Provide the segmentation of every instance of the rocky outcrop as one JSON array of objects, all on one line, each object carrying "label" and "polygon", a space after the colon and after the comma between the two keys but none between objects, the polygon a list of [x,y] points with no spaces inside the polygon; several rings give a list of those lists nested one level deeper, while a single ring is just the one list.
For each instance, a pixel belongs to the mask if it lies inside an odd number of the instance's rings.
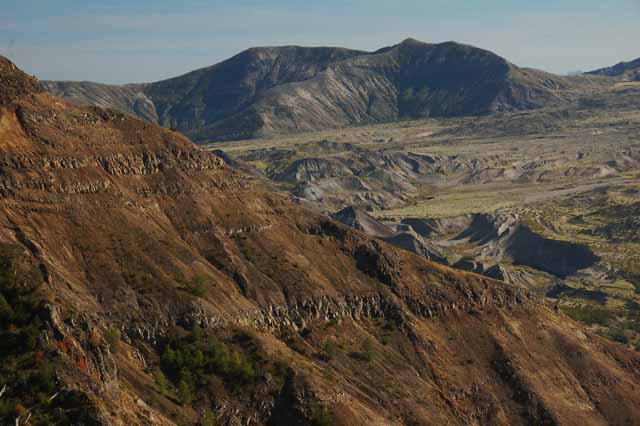
[{"label": "rocky outcrop", "polygon": [[34,78],[25,74],[20,70],[10,61],[4,57],[0,57],[0,84],[2,88],[2,97],[0,100],[0,106],[4,106],[8,105],[21,96],[42,92],[43,90],[38,81]]}]

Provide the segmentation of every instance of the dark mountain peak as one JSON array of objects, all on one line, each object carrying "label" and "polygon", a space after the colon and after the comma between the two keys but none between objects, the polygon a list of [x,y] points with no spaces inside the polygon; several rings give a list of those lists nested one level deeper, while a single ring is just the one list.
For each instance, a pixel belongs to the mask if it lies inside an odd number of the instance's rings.
[{"label": "dark mountain peak", "polygon": [[413,38],[406,38],[396,46],[428,46],[431,45],[427,43]]},{"label": "dark mountain peak", "polygon": [[43,91],[37,79],[28,75],[22,71],[6,57],[0,55],[0,105],[6,105],[10,103],[18,97]]},{"label": "dark mountain peak", "polygon": [[411,38],[407,38],[398,44],[391,47],[396,48],[430,49],[434,49],[445,50],[450,49],[466,51],[474,51],[483,52],[497,56],[495,53],[472,45],[461,43],[453,40],[437,43],[430,43]]},{"label": "dark mountain peak", "polygon": [[[156,123],[179,130],[199,142],[252,138],[270,134],[318,130],[370,123],[388,122],[408,118],[480,115],[500,111],[523,110],[564,103],[565,99],[556,93],[557,88],[567,89],[566,84],[560,77],[541,72],[524,73],[501,57],[489,51],[452,41],[433,45],[409,37],[400,43],[371,53],[343,48],[289,46],[252,48],[218,64],[174,78],[134,88],[100,97],[116,99],[130,111],[142,111]],[[67,86],[48,85],[53,93],[69,98],[68,93],[82,93],[86,103],[95,104],[99,96],[92,96],[87,88],[73,91]],[[96,92],[102,93],[105,89],[96,86]]]},{"label": "dark mountain peak", "polygon": [[419,65],[418,75],[411,77],[420,79],[436,70],[454,77],[459,73],[471,72],[469,77],[485,75],[490,78],[499,75],[505,75],[512,66],[508,61],[493,52],[473,46],[453,41],[448,41],[440,43],[426,43],[415,39],[409,38],[394,46],[379,50],[376,54],[386,54],[394,56],[401,66],[409,65],[408,70],[412,70],[412,65]]}]

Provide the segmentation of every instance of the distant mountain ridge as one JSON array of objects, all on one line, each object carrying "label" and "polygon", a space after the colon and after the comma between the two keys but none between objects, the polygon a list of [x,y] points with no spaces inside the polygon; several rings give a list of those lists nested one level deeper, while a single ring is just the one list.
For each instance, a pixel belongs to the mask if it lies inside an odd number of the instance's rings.
[{"label": "distant mountain ridge", "polygon": [[585,74],[604,76],[609,77],[624,77],[630,80],[635,81],[640,81],[640,58],[634,60],[626,62],[621,62],[613,66],[595,70]]},{"label": "distant mountain ridge", "polygon": [[309,48],[292,46],[255,48],[249,49],[223,62],[170,79],[150,84],[117,86],[83,82],[43,82],[44,86],[52,93],[78,103],[117,108],[164,126],[177,129],[198,142],[250,138],[272,134],[300,131],[310,131],[411,118],[479,115],[504,111],[524,110],[566,103],[571,96],[572,88],[581,82],[580,77],[570,79],[535,70],[519,68],[494,53],[474,47],[453,42],[430,44],[408,39],[399,44],[372,52],[326,47]]}]

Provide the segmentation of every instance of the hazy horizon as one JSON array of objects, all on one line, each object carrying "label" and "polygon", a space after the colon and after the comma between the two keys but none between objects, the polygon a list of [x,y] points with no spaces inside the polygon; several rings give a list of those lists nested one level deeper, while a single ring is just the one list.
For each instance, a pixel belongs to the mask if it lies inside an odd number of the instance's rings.
[{"label": "hazy horizon", "polygon": [[337,46],[369,51],[395,44],[408,37],[434,43],[452,40],[493,51],[519,66],[532,67],[560,74],[576,71],[588,71],[640,57],[640,51],[633,42],[640,38],[640,0],[614,0],[607,5],[591,0],[540,1],[535,4],[507,0],[427,1],[399,1],[389,4],[380,0],[339,2],[334,0],[301,6],[292,0],[278,0],[266,5],[254,0],[239,0],[232,5],[217,1],[188,0],[179,5],[167,0],[156,1],[142,0],[97,2],[73,0],[60,0],[54,4],[44,0],[10,0],[0,15],[0,54],[7,56],[22,68],[42,79],[61,80],[86,80],[107,83],[127,83],[156,81],[220,62],[250,47],[289,45],[316,46]]}]

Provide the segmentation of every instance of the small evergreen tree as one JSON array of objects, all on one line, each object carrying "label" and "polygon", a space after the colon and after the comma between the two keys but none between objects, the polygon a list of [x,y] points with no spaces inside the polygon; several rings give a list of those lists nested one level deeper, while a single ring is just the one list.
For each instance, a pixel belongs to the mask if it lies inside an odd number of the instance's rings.
[{"label": "small evergreen tree", "polygon": [[178,398],[181,405],[190,405],[193,399],[192,391],[189,385],[185,380],[181,380],[178,387]]}]

